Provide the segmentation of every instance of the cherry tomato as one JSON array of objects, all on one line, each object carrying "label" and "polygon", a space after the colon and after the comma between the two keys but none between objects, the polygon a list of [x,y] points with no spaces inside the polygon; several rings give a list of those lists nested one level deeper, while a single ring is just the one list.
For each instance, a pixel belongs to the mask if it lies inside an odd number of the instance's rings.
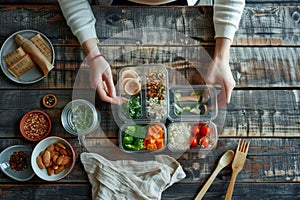
[{"label": "cherry tomato", "polygon": [[202,126],[200,131],[201,135],[205,136],[210,135],[211,131],[210,127],[206,125],[204,126]]},{"label": "cherry tomato", "polygon": [[205,136],[201,134],[201,132],[197,135],[196,136],[198,139],[198,141]]},{"label": "cherry tomato", "polygon": [[197,137],[191,137],[190,141],[190,145],[191,147],[195,147],[199,144],[198,143]]},{"label": "cherry tomato", "polygon": [[206,126],[206,122],[199,122],[198,125],[199,127]]},{"label": "cherry tomato", "polygon": [[201,134],[200,133],[200,127],[198,125],[194,125],[191,130],[191,131],[193,135],[193,136]]},{"label": "cherry tomato", "polygon": [[205,136],[206,137],[201,138],[199,142],[199,144],[202,146],[200,147],[207,148],[210,144],[210,139],[209,138]]}]

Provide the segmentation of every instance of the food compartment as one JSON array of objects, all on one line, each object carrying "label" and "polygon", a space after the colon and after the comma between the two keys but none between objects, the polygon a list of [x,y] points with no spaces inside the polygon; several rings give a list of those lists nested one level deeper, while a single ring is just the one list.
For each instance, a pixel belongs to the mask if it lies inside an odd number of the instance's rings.
[{"label": "food compartment", "polygon": [[166,128],[164,124],[160,123],[140,123],[138,124],[127,124],[123,125],[120,129],[119,136],[119,145],[120,149],[126,152],[134,153],[135,152],[155,152],[164,150],[166,146],[167,139]]},{"label": "food compartment", "polygon": [[169,117],[171,121],[208,121],[215,118],[217,115],[218,110],[217,107],[216,89],[214,87],[207,85],[201,85],[185,86],[174,86],[170,88],[169,99]]},{"label": "food compartment", "polygon": [[119,94],[127,100],[126,102],[119,106],[119,111],[118,111],[120,118],[124,121],[162,121],[166,119],[168,115],[168,77],[166,68],[162,65],[157,65],[153,64],[151,65],[143,65],[135,67],[129,67],[122,69],[119,73],[119,81],[118,90]]},{"label": "food compartment", "polygon": [[168,150],[175,152],[183,152],[188,150],[195,151],[199,151],[200,158],[204,156],[212,150],[216,145],[218,140],[218,136],[216,126],[213,122],[207,121],[209,122],[200,121],[202,122],[173,122],[168,125]]}]

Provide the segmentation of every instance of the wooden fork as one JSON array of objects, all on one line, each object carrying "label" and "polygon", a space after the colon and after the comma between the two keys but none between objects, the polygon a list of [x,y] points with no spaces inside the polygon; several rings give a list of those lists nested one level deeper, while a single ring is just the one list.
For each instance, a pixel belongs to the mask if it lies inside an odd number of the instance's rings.
[{"label": "wooden fork", "polygon": [[231,200],[233,192],[235,182],[238,174],[242,169],[244,165],[248,151],[250,143],[250,142],[251,141],[247,142],[243,140],[242,143],[240,140],[238,146],[239,147],[237,147],[234,159],[232,163],[232,174],[228,188],[226,193],[225,200]]}]

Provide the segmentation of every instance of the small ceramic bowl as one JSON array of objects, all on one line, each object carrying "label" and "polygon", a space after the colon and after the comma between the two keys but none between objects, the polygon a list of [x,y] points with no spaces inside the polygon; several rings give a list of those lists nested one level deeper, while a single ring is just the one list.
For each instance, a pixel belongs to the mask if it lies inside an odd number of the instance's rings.
[{"label": "small ceramic bowl", "polygon": [[[31,165],[33,170],[38,177],[44,180],[49,181],[57,181],[67,176],[72,170],[75,164],[76,157],[75,152],[71,144],[66,140],[60,137],[55,136],[51,136],[46,138],[42,140],[37,144],[33,150],[31,158]],[[61,156],[65,161],[59,161]],[[40,160],[45,168],[41,168],[41,165]],[[49,156],[44,155],[49,153]],[[50,160],[47,160],[47,156],[48,158]],[[56,159],[53,157],[57,157]]]},{"label": "small ceramic bowl", "polygon": [[40,110],[34,110],[25,114],[22,118],[20,124],[20,131],[24,138],[25,138],[30,141],[39,141],[43,139],[48,136],[51,131],[52,127],[52,121],[49,115],[46,113]]},{"label": "small ceramic bowl", "polygon": [[53,94],[47,94],[43,97],[42,102],[44,107],[49,108],[53,108],[55,107],[57,103],[57,99],[55,95]]},{"label": "small ceramic bowl", "polygon": [[34,175],[34,173],[31,167],[30,157],[32,152],[32,148],[30,146],[22,145],[15,145],[8,147],[1,152],[0,155],[0,167],[3,173],[15,180],[20,181],[27,181],[31,179]]}]

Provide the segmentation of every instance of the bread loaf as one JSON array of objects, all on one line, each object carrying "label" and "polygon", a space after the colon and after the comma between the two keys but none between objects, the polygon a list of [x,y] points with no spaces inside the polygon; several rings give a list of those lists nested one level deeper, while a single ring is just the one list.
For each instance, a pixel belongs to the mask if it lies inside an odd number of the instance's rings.
[{"label": "bread loaf", "polygon": [[22,47],[26,53],[28,53],[33,61],[39,66],[42,71],[44,75],[47,75],[54,67],[41,52],[31,41],[18,34],[17,34],[15,38],[17,45]]},{"label": "bread loaf", "polygon": [[35,65],[35,63],[33,62],[28,54],[25,54],[24,56],[15,63],[7,67],[8,71],[12,74],[17,78],[24,74],[28,71],[32,69]]},{"label": "bread loaf", "polygon": [[16,63],[26,54],[22,47],[20,47],[18,48],[12,52],[4,56],[3,57],[3,58],[7,65],[8,66],[12,65]]},{"label": "bread loaf", "polygon": [[39,34],[37,34],[29,40],[33,41],[32,42],[41,52],[47,59],[51,64],[52,58],[52,52],[50,48],[46,43],[42,36]]}]

